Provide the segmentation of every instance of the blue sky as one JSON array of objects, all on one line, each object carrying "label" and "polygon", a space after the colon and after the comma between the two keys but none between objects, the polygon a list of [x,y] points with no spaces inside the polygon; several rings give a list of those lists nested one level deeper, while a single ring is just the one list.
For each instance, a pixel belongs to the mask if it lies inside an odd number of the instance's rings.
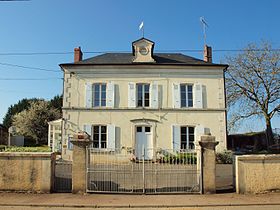
[{"label": "blue sky", "polygon": [[[72,52],[74,47],[81,46],[83,51],[131,51],[131,42],[141,37],[141,32],[137,29],[142,19],[145,24],[145,36],[156,43],[155,50],[203,49],[203,35],[199,17],[204,16],[209,25],[207,32],[207,42],[214,49],[239,49],[244,47],[249,43],[264,40],[270,41],[276,49],[280,47],[280,30],[279,25],[280,15],[279,11],[280,1],[274,0],[261,1],[245,0],[226,1],[222,0],[140,0],[98,0],[50,0],[46,1],[33,0],[18,2],[0,2],[0,64],[0,78],[43,78],[47,80],[32,81],[0,80],[0,123],[10,105],[23,98],[39,97],[49,99],[58,94],[62,94],[62,76],[58,64],[73,61],[73,56]],[[9,53],[26,53],[29,52],[67,52],[67,54],[53,55],[5,55]],[[220,63],[224,56],[234,54],[230,52],[213,52],[214,62]],[[4,63],[41,68],[55,71],[45,71],[20,68],[2,65]],[[263,122],[259,122],[252,127],[257,130],[264,128]],[[202,53],[196,52],[187,54],[202,59]],[[279,127],[280,119],[273,119],[273,127]],[[91,53],[85,53],[83,58],[95,56]]]}]

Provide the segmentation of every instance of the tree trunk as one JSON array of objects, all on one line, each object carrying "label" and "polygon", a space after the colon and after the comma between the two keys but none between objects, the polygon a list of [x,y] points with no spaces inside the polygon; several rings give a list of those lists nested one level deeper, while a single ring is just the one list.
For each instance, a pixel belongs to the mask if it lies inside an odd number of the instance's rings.
[{"label": "tree trunk", "polygon": [[273,134],[271,124],[271,122],[269,118],[266,118],[266,130],[267,146],[269,151],[269,146],[273,144]]}]

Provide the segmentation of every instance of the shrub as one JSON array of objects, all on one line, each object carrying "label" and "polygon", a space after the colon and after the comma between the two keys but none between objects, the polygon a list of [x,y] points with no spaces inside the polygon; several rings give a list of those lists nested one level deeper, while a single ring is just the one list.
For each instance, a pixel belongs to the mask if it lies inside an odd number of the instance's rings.
[{"label": "shrub", "polygon": [[166,155],[160,158],[159,161],[161,163],[178,164],[196,164],[197,160],[196,154],[190,153],[178,153],[180,154],[172,155]]},{"label": "shrub", "polygon": [[0,152],[5,150],[6,146],[7,145],[0,145]]},{"label": "shrub", "polygon": [[233,159],[232,152],[230,151],[226,151],[225,149],[225,151],[220,153],[216,153],[216,163],[221,164],[231,164],[233,163]]}]

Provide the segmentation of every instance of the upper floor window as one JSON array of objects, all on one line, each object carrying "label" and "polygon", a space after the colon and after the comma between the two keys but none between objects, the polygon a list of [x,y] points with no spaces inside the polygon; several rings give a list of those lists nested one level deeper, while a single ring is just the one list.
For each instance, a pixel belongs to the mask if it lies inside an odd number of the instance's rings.
[{"label": "upper floor window", "polygon": [[93,139],[92,137],[93,143],[93,148],[107,148],[107,143],[106,145],[107,139],[107,126],[105,125],[95,125],[94,124],[92,133]]},{"label": "upper floor window", "polygon": [[194,127],[191,127],[181,126],[180,131],[181,141],[180,148],[183,149],[194,149],[195,145],[194,147]]},{"label": "upper floor window", "polygon": [[181,107],[193,107],[193,85],[189,84],[181,84],[180,87],[180,93],[181,103]]},{"label": "upper floor window", "polygon": [[149,107],[150,105],[150,85],[148,84],[136,84],[137,96],[137,107]]},{"label": "upper floor window", "polygon": [[97,84],[93,84],[93,106],[96,107],[105,107],[106,105],[106,84],[102,83],[95,83]]}]

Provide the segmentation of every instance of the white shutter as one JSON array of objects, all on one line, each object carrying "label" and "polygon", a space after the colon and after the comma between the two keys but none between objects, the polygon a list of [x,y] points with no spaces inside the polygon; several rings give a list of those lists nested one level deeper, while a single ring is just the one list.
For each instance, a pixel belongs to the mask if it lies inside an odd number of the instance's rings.
[{"label": "white shutter", "polygon": [[202,89],[202,85],[200,84],[195,84],[194,87],[194,107],[197,108],[203,108],[203,104]]},{"label": "white shutter", "polygon": [[172,128],[172,136],[173,150],[179,152],[180,150],[181,145],[180,144],[180,126],[176,125],[173,125]]},{"label": "white shutter", "polygon": [[83,128],[86,133],[90,135],[90,139],[92,139],[92,125],[87,125],[89,124],[83,126],[85,127]]},{"label": "white shutter", "polygon": [[107,126],[107,141],[108,143],[107,148],[112,151],[115,151],[115,146],[116,148],[115,143],[115,125],[110,124],[108,125]]},{"label": "white shutter", "polygon": [[200,140],[201,135],[204,135],[205,133],[205,128],[201,125],[197,125],[195,128],[195,141],[198,143]]},{"label": "white shutter", "polygon": [[115,99],[113,98],[115,97],[114,90],[115,92],[114,88],[114,84],[113,82],[109,82],[108,84],[107,82],[106,93],[106,107],[114,108],[114,103]]},{"label": "white shutter", "polygon": [[128,107],[131,108],[135,108],[136,106],[136,84],[132,82],[131,81],[128,85]]},{"label": "white shutter", "polygon": [[153,82],[150,86],[150,104],[151,108],[158,108],[159,101],[158,94],[158,84],[157,82]]},{"label": "white shutter", "polygon": [[86,83],[85,86],[85,107],[87,108],[91,108],[92,106],[92,84],[90,83]]},{"label": "white shutter", "polygon": [[180,108],[181,105],[180,100],[180,87],[179,83],[174,83],[172,84],[173,98],[173,108]]}]

